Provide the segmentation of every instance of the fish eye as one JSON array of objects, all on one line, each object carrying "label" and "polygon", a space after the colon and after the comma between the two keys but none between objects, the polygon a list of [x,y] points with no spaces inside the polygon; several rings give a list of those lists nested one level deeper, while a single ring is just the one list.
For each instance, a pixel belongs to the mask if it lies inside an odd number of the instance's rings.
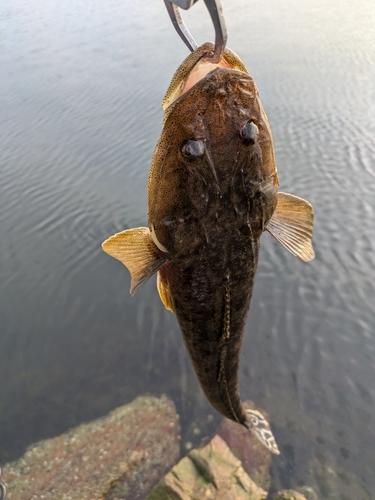
[{"label": "fish eye", "polygon": [[245,144],[248,145],[253,145],[259,132],[259,131],[258,127],[252,121],[248,123],[241,129],[240,134],[240,136]]},{"label": "fish eye", "polygon": [[188,159],[193,160],[197,158],[202,156],[204,153],[204,142],[200,140],[196,141],[197,140],[187,140],[183,145],[181,151],[184,157]]}]

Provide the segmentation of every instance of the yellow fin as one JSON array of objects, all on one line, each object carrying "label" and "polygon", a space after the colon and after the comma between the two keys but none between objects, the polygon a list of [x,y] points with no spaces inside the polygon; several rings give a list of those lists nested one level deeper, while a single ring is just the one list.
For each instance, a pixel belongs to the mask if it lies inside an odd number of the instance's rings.
[{"label": "yellow fin", "polygon": [[266,228],[287,250],[305,262],[309,262],[315,258],[315,253],[312,246],[312,238],[314,217],[314,213],[312,205],[304,199],[288,194],[279,192],[277,199],[277,206],[275,211]]},{"label": "yellow fin", "polygon": [[134,296],[142,285],[166,263],[168,259],[158,249],[152,240],[149,229],[144,227],[133,229],[123,231],[112,236],[102,243],[103,250],[111,256],[121,261],[128,269],[131,275],[130,295]]},{"label": "yellow fin", "polygon": [[160,298],[166,309],[174,313],[174,309],[171,295],[168,283],[163,277],[161,271],[158,271],[157,276],[157,287],[159,294]]}]

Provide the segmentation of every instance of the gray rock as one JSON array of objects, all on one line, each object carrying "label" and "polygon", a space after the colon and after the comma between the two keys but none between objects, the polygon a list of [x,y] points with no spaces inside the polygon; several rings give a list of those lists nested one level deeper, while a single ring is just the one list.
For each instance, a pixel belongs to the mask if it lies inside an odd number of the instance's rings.
[{"label": "gray rock", "polygon": [[[271,480],[270,475],[270,466],[272,458],[272,453],[250,432],[243,426],[228,419],[223,419],[217,433],[228,445],[233,454],[241,461],[244,469],[256,484],[265,490],[269,489]],[[256,407],[252,401],[249,400],[243,403],[246,408],[260,410],[265,417],[269,420],[267,413]]]},{"label": "gray rock", "polygon": [[297,491],[302,494],[306,497],[306,500],[319,500],[318,496],[315,491],[311,487],[307,486],[303,486],[301,487],[297,487],[296,490]]},{"label": "gray rock", "polygon": [[306,497],[302,494],[296,491],[292,490],[283,490],[273,495],[272,500],[306,500]]},{"label": "gray rock", "polygon": [[[320,492],[321,497],[327,500],[335,500],[339,499],[348,500],[373,500],[374,496],[364,489],[359,483],[357,476],[352,472],[339,467],[328,454],[316,454],[314,458],[310,461],[310,478],[309,483],[313,486],[315,490]],[[305,495],[308,499],[308,495],[305,492]]]},{"label": "gray rock", "polygon": [[207,500],[211,499],[218,500],[266,500],[267,492],[255,484],[244,470],[240,461],[233,454],[226,443],[220,436],[216,435],[206,446],[191,452],[178,463],[160,482],[147,497],[146,500]]},{"label": "gray rock", "polygon": [[39,442],[33,446],[17,461],[4,466],[2,470],[2,479],[8,488],[7,500],[118,500],[123,499],[142,500],[157,482],[179,459],[179,421],[174,405],[165,395],[160,398],[152,397],[139,397],[129,404],[118,408],[106,416],[90,423],[81,425],[58,437]]}]

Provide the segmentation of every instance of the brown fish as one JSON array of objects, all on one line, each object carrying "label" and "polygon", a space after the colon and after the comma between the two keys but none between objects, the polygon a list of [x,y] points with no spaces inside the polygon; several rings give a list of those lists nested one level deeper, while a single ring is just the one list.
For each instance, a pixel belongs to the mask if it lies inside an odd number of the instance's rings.
[{"label": "brown fish", "polygon": [[224,416],[245,426],[275,454],[279,451],[269,425],[261,413],[245,409],[240,401],[238,385],[238,369],[241,344],[252,293],[259,252],[259,238],[266,229],[288,250],[306,262],[315,258],[311,242],[313,226],[313,208],[306,200],[284,193],[278,193],[278,179],[270,127],[259,98],[257,87],[239,57],[227,48],[219,64],[212,64],[209,57],[214,45],[206,43],[188,56],[174,75],[163,102],[165,113],[162,132],[153,154],[148,183],[148,227],[126,230],[111,237],[102,244],[104,251],[124,263],[132,276],[130,292],[132,296],[157,271],[157,288],[165,307],[176,314],[197,377],[206,396],[215,409]]}]

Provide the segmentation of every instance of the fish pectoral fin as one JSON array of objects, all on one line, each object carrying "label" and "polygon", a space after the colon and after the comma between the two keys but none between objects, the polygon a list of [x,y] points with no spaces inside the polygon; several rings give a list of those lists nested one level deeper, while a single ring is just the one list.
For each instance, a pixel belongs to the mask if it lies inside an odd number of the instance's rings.
[{"label": "fish pectoral fin", "polygon": [[167,279],[163,276],[162,270],[160,270],[157,274],[157,287],[160,298],[166,309],[174,313],[174,309],[173,304],[172,297]]},{"label": "fish pectoral fin", "polygon": [[247,419],[244,424],[256,438],[274,454],[280,454],[280,452],[275,439],[272,432],[269,424],[262,414],[259,411],[255,410],[246,409]]},{"label": "fish pectoral fin", "polygon": [[289,251],[294,255],[306,262],[312,261],[315,257],[315,253],[312,244],[312,239],[314,216],[314,211],[312,205],[304,199],[288,194],[279,192],[277,196],[277,205],[274,213],[267,225],[266,229]]},{"label": "fish pectoral fin", "polygon": [[131,275],[130,295],[134,296],[144,283],[164,265],[168,259],[156,246],[151,237],[149,229],[145,227],[131,229],[123,231],[112,236],[102,243],[102,249],[111,256],[121,261],[128,269]]}]

